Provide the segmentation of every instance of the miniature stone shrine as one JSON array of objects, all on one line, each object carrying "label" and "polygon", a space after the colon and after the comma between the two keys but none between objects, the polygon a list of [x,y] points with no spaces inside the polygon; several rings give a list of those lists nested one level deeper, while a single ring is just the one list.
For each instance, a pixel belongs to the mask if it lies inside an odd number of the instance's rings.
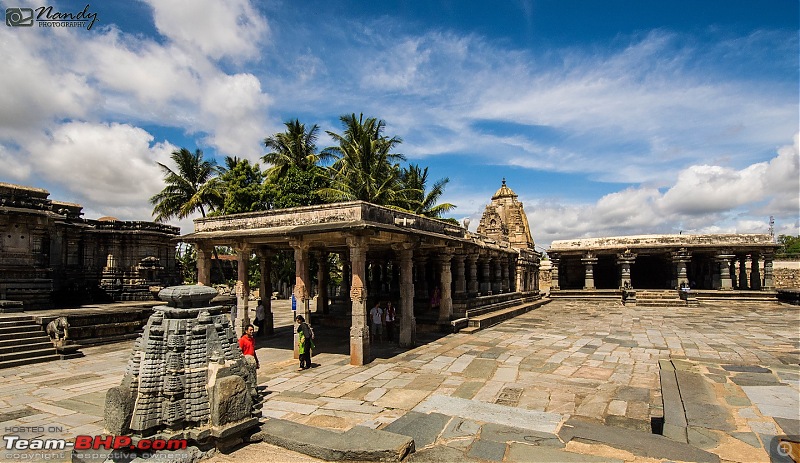
[{"label": "miniature stone shrine", "polygon": [[209,286],[177,286],[163,289],[158,296],[169,305],[156,306],[140,338],[136,341],[122,384],[107,391],[105,409],[105,428],[108,433],[134,437],[183,438],[206,444],[230,440],[258,425],[261,403],[257,390],[255,362],[241,354],[234,331],[222,306],[210,306],[210,301],[218,292]]}]

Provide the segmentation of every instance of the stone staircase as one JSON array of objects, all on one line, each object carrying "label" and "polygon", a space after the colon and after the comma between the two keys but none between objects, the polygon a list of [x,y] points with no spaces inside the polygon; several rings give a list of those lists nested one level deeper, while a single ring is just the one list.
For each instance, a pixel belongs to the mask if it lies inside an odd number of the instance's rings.
[{"label": "stone staircase", "polygon": [[[682,299],[677,290],[639,290],[636,294],[636,305],[640,307],[685,307],[690,306],[689,301]],[[694,304],[696,305],[696,299],[691,298],[689,299],[694,299]]]},{"label": "stone staircase", "polygon": [[44,332],[40,325],[36,324],[29,316],[21,315],[2,315],[0,319],[0,369],[35,363],[57,360],[60,358],[48,336]]},{"label": "stone staircase", "polygon": [[549,303],[551,299],[542,299],[537,296],[512,300],[468,310],[466,318],[452,322],[461,332],[469,334],[494,325],[540,307],[545,304]]}]

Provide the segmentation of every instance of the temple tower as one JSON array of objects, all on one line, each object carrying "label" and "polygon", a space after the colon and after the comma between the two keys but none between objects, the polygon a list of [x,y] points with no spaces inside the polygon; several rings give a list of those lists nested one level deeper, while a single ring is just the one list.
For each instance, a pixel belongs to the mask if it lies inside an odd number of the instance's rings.
[{"label": "temple tower", "polygon": [[517,195],[506,184],[503,178],[501,188],[492,196],[492,201],[485,209],[477,229],[478,233],[500,241],[507,241],[514,247],[518,249],[534,249],[534,242],[532,238],[526,215],[523,209],[523,204],[517,200]]}]

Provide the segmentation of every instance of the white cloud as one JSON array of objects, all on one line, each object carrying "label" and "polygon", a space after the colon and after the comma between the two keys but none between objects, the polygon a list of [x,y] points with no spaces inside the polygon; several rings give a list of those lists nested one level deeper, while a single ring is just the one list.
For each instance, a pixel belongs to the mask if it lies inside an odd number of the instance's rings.
[{"label": "white cloud", "polygon": [[269,30],[266,21],[248,0],[231,0],[223,2],[212,0],[147,0],[154,11],[155,24],[161,34],[187,50],[197,50],[203,55],[215,59],[227,57],[238,58],[250,58],[258,56],[260,46]]},{"label": "white cloud", "polygon": [[223,75],[206,81],[201,99],[200,108],[208,119],[205,123],[211,135],[207,138],[208,142],[218,147],[223,153],[255,160],[263,153],[259,143],[265,136],[264,129],[266,124],[264,111],[270,100],[261,90],[260,83],[256,77],[250,74],[238,74],[233,76]]},{"label": "white cloud", "polygon": [[162,175],[156,162],[168,163],[169,155],[177,147],[162,143],[153,144],[153,136],[142,129],[125,124],[71,122],[59,126],[48,136],[43,136],[31,142],[26,149],[30,167],[53,184],[59,185],[72,194],[76,202],[90,205],[92,209],[123,219],[143,219],[150,215],[131,217],[124,213],[133,206],[137,211],[147,206],[149,198],[163,188]]}]

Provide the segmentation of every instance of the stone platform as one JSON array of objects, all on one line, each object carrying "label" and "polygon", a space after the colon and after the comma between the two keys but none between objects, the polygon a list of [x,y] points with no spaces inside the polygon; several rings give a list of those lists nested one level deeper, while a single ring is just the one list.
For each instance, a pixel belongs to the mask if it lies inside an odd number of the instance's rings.
[{"label": "stone platform", "polygon": [[[346,330],[315,325],[317,349],[311,370],[297,371],[298,363],[292,357],[291,312],[286,301],[273,301],[277,335],[256,340],[262,366],[257,375],[266,392],[263,413],[265,423],[274,418],[304,426],[307,433],[345,433],[357,426],[413,437],[416,450],[403,461],[681,461],[769,461],[774,436],[794,434],[799,417],[782,417],[800,395],[800,374],[797,327],[800,322],[800,308],[786,304],[706,303],[701,308],[675,307],[631,307],[608,301],[594,302],[559,300],[472,335],[424,333],[425,344],[408,351],[386,341],[373,347],[374,361],[364,366],[350,366],[347,346],[340,346]],[[118,384],[124,374],[130,343],[84,348],[85,358],[0,370],[0,427],[21,430],[19,435],[73,438],[76,434],[100,434],[105,390]],[[727,431],[701,427],[687,443],[652,434],[653,424],[666,415],[662,404],[660,360],[687,367],[689,373],[700,375],[709,386],[707,399],[687,402],[686,415],[701,415],[705,405],[718,405],[731,420]],[[212,458],[211,462],[320,461],[259,441]]]}]

